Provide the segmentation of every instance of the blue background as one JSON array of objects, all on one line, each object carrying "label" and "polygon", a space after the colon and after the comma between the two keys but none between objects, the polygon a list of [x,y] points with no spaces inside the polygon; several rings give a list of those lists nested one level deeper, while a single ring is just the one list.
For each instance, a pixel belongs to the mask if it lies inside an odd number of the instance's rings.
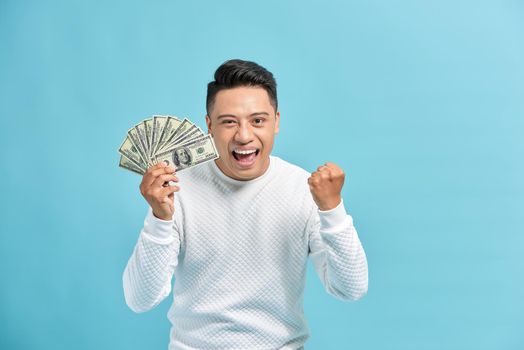
[{"label": "blue background", "polygon": [[325,292],[310,262],[304,307],[312,334],[307,349],[524,349],[524,164],[524,3],[520,1],[264,1],[259,3],[243,1],[0,1],[1,208],[0,213],[0,349],[167,349],[169,325],[166,315],[171,296],[153,311],[135,315],[124,303],[121,276],[139,233],[147,207],[138,190],[140,177],[119,168],[117,150],[129,127],[155,113],[187,116],[204,128],[206,86],[218,65],[230,57],[255,60],[273,72],[277,78],[282,121],[273,153],[310,171],[327,160],[340,164],[347,173],[344,197],[368,256],[370,277],[368,296],[355,303],[341,302]]}]

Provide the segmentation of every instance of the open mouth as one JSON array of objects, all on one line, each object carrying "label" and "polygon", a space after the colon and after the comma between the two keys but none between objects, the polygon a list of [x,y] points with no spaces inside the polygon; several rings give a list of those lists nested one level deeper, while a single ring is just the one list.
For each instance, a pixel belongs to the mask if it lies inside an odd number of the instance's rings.
[{"label": "open mouth", "polygon": [[243,150],[237,149],[232,151],[232,154],[234,158],[241,167],[248,167],[254,164],[255,160],[261,150],[257,149]]}]

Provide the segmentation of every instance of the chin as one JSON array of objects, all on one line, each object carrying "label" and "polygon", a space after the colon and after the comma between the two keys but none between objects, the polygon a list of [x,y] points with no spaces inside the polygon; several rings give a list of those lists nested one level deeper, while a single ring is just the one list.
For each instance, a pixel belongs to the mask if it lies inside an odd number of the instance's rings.
[{"label": "chin", "polygon": [[264,174],[265,168],[260,155],[257,155],[257,159],[249,164],[243,164],[233,157],[229,158],[227,161],[227,166],[225,167],[228,171],[229,174],[225,174],[235,179],[245,181],[254,179]]},{"label": "chin", "polygon": [[245,180],[245,181],[254,179],[262,175],[264,173],[257,169],[253,169],[251,170],[235,171],[234,175],[235,177],[236,178],[241,180]]}]

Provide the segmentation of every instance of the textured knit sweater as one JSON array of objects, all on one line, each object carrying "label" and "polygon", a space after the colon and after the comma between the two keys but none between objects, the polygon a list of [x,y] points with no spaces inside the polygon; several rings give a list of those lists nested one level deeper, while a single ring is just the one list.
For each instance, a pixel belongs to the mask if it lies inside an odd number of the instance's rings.
[{"label": "textured knit sweater", "polygon": [[343,201],[335,208],[328,211],[320,211],[313,200],[307,181],[310,173],[277,157],[271,155],[269,168],[258,178],[247,181],[238,181],[224,175],[213,161],[177,173],[181,190],[175,194],[175,212],[173,220],[167,221],[156,218],[149,209],[137,243],[124,271],[123,284],[126,303],[134,312],[144,312],[154,307],[170,294],[173,284],[173,303],[168,313],[171,325],[169,349],[226,349],[230,350],[281,349],[300,349],[309,337],[309,331],[303,310],[303,300],[308,256],[312,259],[313,266],[327,292],[340,300],[357,300],[367,293],[368,273],[366,256],[350,216],[346,212]]}]

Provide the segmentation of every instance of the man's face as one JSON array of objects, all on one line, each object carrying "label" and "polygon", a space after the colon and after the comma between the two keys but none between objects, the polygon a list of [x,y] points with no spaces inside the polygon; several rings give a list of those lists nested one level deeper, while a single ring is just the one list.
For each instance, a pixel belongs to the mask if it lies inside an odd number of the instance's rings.
[{"label": "man's face", "polygon": [[275,136],[278,132],[280,115],[271,104],[266,90],[260,87],[237,87],[235,88],[222,90],[217,93],[212,109],[206,119],[208,130],[213,136],[220,158],[216,160],[216,164],[225,175],[238,180],[250,180],[262,176],[269,166],[269,158],[273,145]]},{"label": "man's face", "polygon": [[176,150],[176,151],[178,158],[179,162],[183,164],[187,164],[189,160],[189,158],[184,148]]}]

